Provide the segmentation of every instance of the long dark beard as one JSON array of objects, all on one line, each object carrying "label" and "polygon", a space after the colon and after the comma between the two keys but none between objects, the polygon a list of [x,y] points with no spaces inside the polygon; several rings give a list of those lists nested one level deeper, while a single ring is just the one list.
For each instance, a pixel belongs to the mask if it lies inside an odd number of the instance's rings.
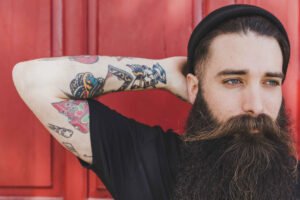
[{"label": "long dark beard", "polygon": [[185,141],[182,146],[182,161],[179,167],[178,174],[172,199],[177,200],[221,200],[225,199],[252,200],[290,200],[295,199],[294,188],[297,176],[296,169],[297,163],[295,157],[295,152],[292,137],[283,103],[276,123],[266,115],[263,114],[256,117],[252,117],[248,115],[243,115],[232,118],[223,124],[218,124],[214,119],[206,104],[200,91],[194,104],[187,121],[186,132],[182,139]]}]

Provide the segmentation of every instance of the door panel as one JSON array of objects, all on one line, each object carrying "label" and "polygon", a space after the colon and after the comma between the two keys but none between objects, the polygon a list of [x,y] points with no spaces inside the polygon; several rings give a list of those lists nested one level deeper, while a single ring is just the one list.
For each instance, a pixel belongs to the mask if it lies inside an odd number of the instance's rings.
[{"label": "door panel", "polygon": [[0,114],[1,121],[0,128],[0,132],[1,136],[0,145],[4,151],[0,151],[1,162],[0,163],[0,186],[10,187],[15,186],[44,187],[51,185],[51,148],[50,137],[18,96],[13,86],[11,78],[11,71],[14,64],[18,61],[31,58],[37,56],[50,56],[50,16],[49,1],[33,1],[29,4],[24,0],[22,1],[10,1],[10,5],[5,1],[0,1],[0,18],[3,24],[0,28],[0,40],[1,46],[0,50],[1,60],[1,70],[0,77],[2,81],[2,86],[5,92],[1,94],[6,98],[0,98],[0,103],[2,106]]},{"label": "door panel", "polygon": [[23,102],[18,95],[13,85],[11,73],[13,67],[17,62],[31,59],[39,57],[47,57],[51,56],[51,0],[46,0],[42,1],[36,0],[15,0],[5,1],[0,1],[0,42],[1,46],[0,51],[1,58],[0,63],[0,73],[2,97],[0,100],[1,107],[0,112],[0,155],[1,159],[0,164],[0,196],[30,196],[34,195],[49,196],[59,196],[61,193],[61,184],[58,180],[61,175],[61,167],[62,155],[60,147],[53,143],[50,136]]}]

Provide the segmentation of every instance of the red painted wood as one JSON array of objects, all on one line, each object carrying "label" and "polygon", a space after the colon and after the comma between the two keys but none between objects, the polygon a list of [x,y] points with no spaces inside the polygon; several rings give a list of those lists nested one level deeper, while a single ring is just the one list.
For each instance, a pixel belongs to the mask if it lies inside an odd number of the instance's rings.
[{"label": "red painted wood", "polygon": [[88,53],[94,55],[96,55],[98,51],[97,38],[98,40],[97,34],[98,36],[98,4],[98,0],[91,0],[89,1],[88,2],[88,42]]},{"label": "red painted wood", "polygon": [[[30,5],[25,0],[21,1],[10,1],[10,3],[3,1],[0,2],[0,16],[2,25],[0,27],[1,42],[0,54],[2,58],[0,62],[1,70],[0,76],[1,80],[1,86],[5,98],[0,98],[0,103],[2,106],[0,114],[0,132],[1,136],[0,144],[2,151],[0,151],[1,162],[0,163],[0,187],[47,187],[51,185],[51,160],[50,137],[36,120],[29,110],[18,96],[13,86],[11,75],[12,68],[17,61],[33,58],[38,55],[42,55],[46,56],[50,54],[49,28],[50,16],[49,1],[39,2],[41,1],[32,1]],[[34,9],[31,13],[27,11]],[[37,171],[40,172],[37,177]]]},{"label": "red painted wood", "polygon": [[12,0],[10,1],[0,1],[0,16],[1,20],[0,33],[0,54],[2,58],[0,62],[0,72],[2,94],[6,94],[0,100],[2,107],[0,114],[0,155],[1,159],[0,166],[0,196],[59,196],[62,192],[61,188],[62,184],[60,180],[62,169],[62,158],[60,152],[61,148],[54,144],[49,134],[32,114],[19,97],[13,85],[12,81],[11,72],[13,67],[17,62],[31,59],[39,57],[49,57],[51,54],[51,0],[42,1],[36,0]]},{"label": "red painted wood", "polygon": [[188,39],[193,27],[192,21],[193,7],[192,3],[187,3],[187,1],[181,0],[165,0],[165,6],[163,16],[163,20],[162,24],[164,28],[163,30],[164,36],[164,40],[165,46],[164,53],[166,57],[182,55],[182,57],[186,55]]},{"label": "red painted wood", "polygon": [[63,3],[63,12],[64,20],[63,18],[64,27],[63,25],[64,35],[63,39],[64,41],[64,55],[73,55],[88,54],[87,50],[88,45],[87,41],[88,37],[87,32],[87,18],[87,11],[88,1],[84,0],[64,0]]},{"label": "red painted wood", "polygon": [[52,56],[54,57],[63,55],[63,12],[63,4],[62,0],[52,0],[52,31],[51,29],[52,37]]},{"label": "red painted wood", "polygon": [[227,5],[234,4],[235,4],[235,0],[220,0],[216,1],[210,0],[203,0],[203,15],[206,16],[206,15],[214,10]]}]

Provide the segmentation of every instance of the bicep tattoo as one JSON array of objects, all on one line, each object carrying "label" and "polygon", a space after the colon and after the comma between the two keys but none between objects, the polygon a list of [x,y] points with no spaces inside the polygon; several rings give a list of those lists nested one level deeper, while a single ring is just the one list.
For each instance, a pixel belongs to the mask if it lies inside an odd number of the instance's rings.
[{"label": "bicep tattoo", "polygon": [[70,138],[73,134],[73,131],[69,129],[57,126],[52,124],[48,124],[48,128],[53,131],[66,138]]},{"label": "bicep tattoo", "polygon": [[57,103],[52,103],[52,106],[59,112],[67,117],[70,124],[78,130],[83,133],[88,133],[89,131],[89,109],[88,104],[86,101],[82,100],[65,100],[67,101],[55,102]]}]

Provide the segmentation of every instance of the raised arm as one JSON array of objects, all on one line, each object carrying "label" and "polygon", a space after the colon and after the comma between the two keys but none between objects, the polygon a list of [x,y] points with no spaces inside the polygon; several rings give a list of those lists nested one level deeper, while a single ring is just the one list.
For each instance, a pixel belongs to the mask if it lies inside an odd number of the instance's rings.
[{"label": "raised arm", "polygon": [[185,61],[185,57],[174,57],[165,59],[157,60],[123,57],[91,56],[77,56],[75,57],[64,57],[40,59],[20,63],[15,66],[13,71],[14,81],[19,92],[27,91],[28,87],[33,88],[52,88],[55,97],[66,99],[82,99],[93,98],[106,93],[129,90],[136,90],[158,88],[168,90],[177,95],[185,99],[186,95],[184,86],[185,82],[184,76],[179,73]]},{"label": "raised arm", "polygon": [[88,163],[92,163],[92,154],[90,141],[89,118],[89,110],[88,105],[85,99],[92,98],[106,93],[118,91],[135,90],[159,88],[168,90],[186,100],[186,93],[185,78],[181,73],[182,67],[185,62],[185,57],[178,57],[156,60],[137,58],[94,56],[78,56],[76,57],[67,57],[40,59],[19,63],[14,67],[13,74],[13,79],[17,90],[23,100],[52,135],[67,149],[75,155]]}]

